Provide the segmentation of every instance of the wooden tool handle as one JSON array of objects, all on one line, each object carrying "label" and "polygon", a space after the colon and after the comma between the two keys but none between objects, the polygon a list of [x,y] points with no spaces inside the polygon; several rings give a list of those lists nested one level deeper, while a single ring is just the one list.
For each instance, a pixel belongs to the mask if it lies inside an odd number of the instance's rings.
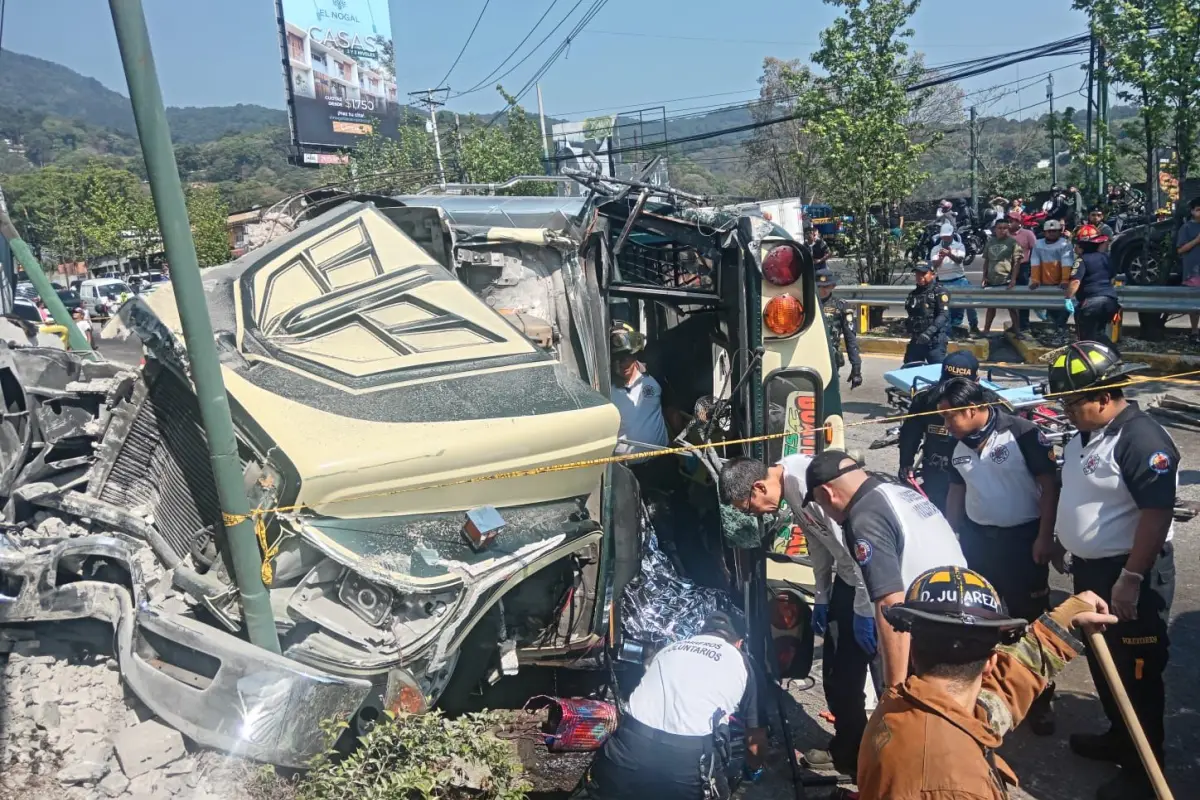
[{"label": "wooden tool handle", "polygon": [[1095,655],[1119,708],[1123,721],[1134,743],[1157,796],[1158,800],[1173,800],[1173,796],[1134,710],[1125,688],[1118,673],[1107,644],[1101,632],[1090,626],[1085,626],[1088,643]]}]

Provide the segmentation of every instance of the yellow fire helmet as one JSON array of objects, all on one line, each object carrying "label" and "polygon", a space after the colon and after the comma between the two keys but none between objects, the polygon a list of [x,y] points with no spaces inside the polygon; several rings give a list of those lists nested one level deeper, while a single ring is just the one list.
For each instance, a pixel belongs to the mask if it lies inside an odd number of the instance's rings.
[{"label": "yellow fire helmet", "polygon": [[1049,371],[1049,386],[1051,394],[1062,394],[1090,389],[1097,389],[1120,382],[1130,373],[1147,370],[1149,365],[1138,363],[1124,363],[1116,351],[1107,345],[1092,341],[1079,341],[1070,345],[1052,361]]},{"label": "yellow fire helmet", "polygon": [[955,566],[947,566],[930,569],[918,576],[908,588],[903,602],[889,607],[885,610],[885,617],[899,631],[911,631],[915,626],[927,630],[932,626],[953,628],[953,637],[998,638],[1002,641],[1011,641],[1019,638],[1027,624],[1026,620],[1008,616],[997,591],[984,577],[975,571]]}]

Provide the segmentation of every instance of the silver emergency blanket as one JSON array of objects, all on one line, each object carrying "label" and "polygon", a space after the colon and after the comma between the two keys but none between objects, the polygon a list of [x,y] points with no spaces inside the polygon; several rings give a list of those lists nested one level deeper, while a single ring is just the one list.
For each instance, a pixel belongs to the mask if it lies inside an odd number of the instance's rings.
[{"label": "silver emergency blanket", "polygon": [[727,594],[718,590],[701,587],[679,575],[677,569],[661,549],[644,506],[641,515],[643,548],[640,573],[626,588],[623,599],[623,627],[627,637],[656,648],[697,634],[706,618],[713,612],[730,610],[731,603]]}]

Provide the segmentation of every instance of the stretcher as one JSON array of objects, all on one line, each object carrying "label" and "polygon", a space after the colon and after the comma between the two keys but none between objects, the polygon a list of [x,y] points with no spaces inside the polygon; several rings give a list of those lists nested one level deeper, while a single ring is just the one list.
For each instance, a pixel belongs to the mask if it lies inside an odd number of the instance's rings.
[{"label": "stretcher", "polygon": [[[985,375],[980,378],[980,384],[995,393],[1003,402],[1007,410],[1024,417],[1035,423],[1042,432],[1061,452],[1061,448],[1076,432],[1058,405],[1045,397],[1045,386],[1018,372],[994,366],[988,368]],[[938,383],[941,377],[941,364],[905,364],[898,369],[885,373],[886,391],[889,405],[899,414],[908,413],[912,399],[917,393]],[[899,431],[898,427],[888,430],[888,435],[872,444],[872,449],[896,443]]]}]

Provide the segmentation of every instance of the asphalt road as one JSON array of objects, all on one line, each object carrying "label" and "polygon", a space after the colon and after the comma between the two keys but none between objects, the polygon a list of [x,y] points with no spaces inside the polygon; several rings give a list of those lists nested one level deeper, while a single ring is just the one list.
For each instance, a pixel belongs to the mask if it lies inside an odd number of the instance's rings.
[{"label": "asphalt road", "polygon": [[[1200,672],[1197,667],[1200,655],[1200,518],[1175,527],[1177,578],[1170,631],[1172,643],[1171,658],[1167,674],[1167,778],[1177,798],[1200,797]],[[1058,680],[1058,731],[1054,736],[1041,738],[1020,727],[1007,740],[999,752],[1012,765],[1022,782],[1022,790],[1013,796],[1041,800],[1091,800],[1097,787],[1115,774],[1115,767],[1078,758],[1067,749],[1067,735],[1073,732],[1100,732],[1107,728],[1085,661],[1081,658],[1070,664]],[[881,420],[892,412],[886,405],[883,374],[899,365],[897,358],[864,356],[864,385],[853,392],[843,392],[847,446],[865,452],[869,469],[893,475],[899,469],[897,448],[869,451],[868,446],[889,425]],[[791,689],[788,715],[796,746],[802,750],[827,744],[828,726],[818,716],[825,707],[820,681],[808,690]],[[1183,455],[1179,494],[1187,500],[1200,501],[1200,433],[1178,427],[1169,428]],[[784,751],[777,747],[769,764],[770,772],[762,784],[743,788],[739,795],[747,800],[778,800],[794,797]],[[1159,382],[1130,393],[1134,398],[1167,391],[1200,400],[1200,382],[1166,384]],[[1052,584],[1062,598],[1070,589],[1070,578],[1052,572]],[[827,789],[813,788],[807,794],[811,799],[830,796]],[[1027,373],[1041,377],[1044,368],[1027,368]],[[812,673],[820,676],[819,662]]]}]

